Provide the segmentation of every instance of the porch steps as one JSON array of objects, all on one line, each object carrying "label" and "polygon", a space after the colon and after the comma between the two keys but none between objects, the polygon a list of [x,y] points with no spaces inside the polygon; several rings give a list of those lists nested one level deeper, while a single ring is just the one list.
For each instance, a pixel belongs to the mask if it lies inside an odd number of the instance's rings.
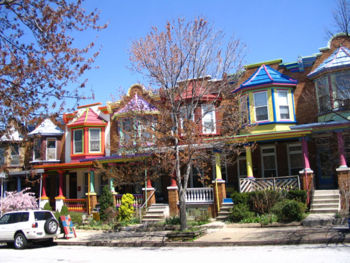
[{"label": "porch steps", "polygon": [[147,210],[146,214],[143,216],[142,223],[153,223],[160,222],[165,220],[165,218],[169,216],[169,208],[168,204],[152,204]]},{"label": "porch steps", "polygon": [[220,221],[224,221],[228,220],[228,217],[233,206],[233,202],[227,203],[229,202],[226,202],[222,203],[220,210],[217,217],[216,216],[216,220]]},{"label": "porch steps", "polygon": [[313,214],[334,214],[340,211],[340,195],[339,190],[315,190],[313,194],[313,195],[310,212]]}]

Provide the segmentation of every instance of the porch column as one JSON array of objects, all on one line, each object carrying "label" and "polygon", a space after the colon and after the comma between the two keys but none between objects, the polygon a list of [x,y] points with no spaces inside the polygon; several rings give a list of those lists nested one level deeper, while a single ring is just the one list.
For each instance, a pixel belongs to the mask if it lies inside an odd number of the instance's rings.
[{"label": "porch column", "polygon": [[339,167],[335,170],[337,171],[338,183],[338,187],[340,191],[341,199],[341,211],[348,212],[350,203],[349,197],[347,193],[349,193],[350,191],[350,169],[347,165],[346,159],[345,157],[344,142],[342,134],[342,132],[336,132],[337,136],[338,145],[339,159]]},{"label": "porch column", "polygon": [[[144,197],[145,203],[147,200],[147,207],[151,206],[151,205],[156,203],[155,196],[155,188],[152,187],[151,181],[148,177],[147,179],[147,169],[145,170],[146,188],[142,188],[142,191],[144,191]],[[150,198],[151,194],[153,196]]]},{"label": "porch column", "polygon": [[246,154],[246,158],[247,174],[247,178],[252,179],[254,178],[253,172],[252,159],[251,150],[251,146],[245,146]]},{"label": "porch column", "polygon": [[179,212],[178,209],[178,189],[175,178],[175,173],[171,176],[171,184],[168,188],[167,186],[168,194],[169,212],[170,216],[177,216]]},{"label": "porch column", "polygon": [[304,169],[300,171],[299,172],[300,175],[302,180],[302,188],[307,191],[307,205],[311,204],[310,203],[311,193],[313,190],[313,170],[311,170],[310,165],[309,159],[308,144],[307,140],[304,136],[302,139],[302,148],[304,164]]},{"label": "porch column", "polygon": [[17,176],[17,192],[20,192],[21,190],[21,180],[20,176]]},{"label": "porch column", "polygon": [[221,169],[221,165],[220,154],[219,152],[215,152],[216,172],[216,178],[213,182],[215,186],[214,191],[215,197],[214,195],[215,203],[215,210],[217,214],[219,212],[224,198],[226,198],[226,191],[225,182],[222,178]]},{"label": "porch column", "polygon": [[88,177],[89,182],[88,183],[88,193],[86,193],[88,201],[88,213],[91,214],[93,208],[94,209],[96,207],[97,201],[97,195],[96,195],[94,187],[96,185],[94,184],[95,180],[94,169],[90,169],[90,173]]},{"label": "porch column", "polygon": [[61,211],[62,208],[64,204],[64,200],[65,198],[63,194],[63,180],[64,172],[63,170],[59,170],[58,172],[59,176],[59,182],[58,195],[59,196],[55,197],[56,209],[56,211]]},{"label": "porch column", "polygon": [[339,159],[339,164],[340,164],[339,168],[348,168],[346,161],[345,154],[344,146],[344,142],[342,134],[342,132],[336,132],[337,136],[338,145]]},{"label": "porch column", "polygon": [[46,187],[47,183],[46,185],[47,174],[43,174],[42,177],[42,191],[40,203],[40,208],[44,208],[45,204],[49,202],[49,197],[48,199],[46,191],[47,189],[46,190],[47,185]]}]

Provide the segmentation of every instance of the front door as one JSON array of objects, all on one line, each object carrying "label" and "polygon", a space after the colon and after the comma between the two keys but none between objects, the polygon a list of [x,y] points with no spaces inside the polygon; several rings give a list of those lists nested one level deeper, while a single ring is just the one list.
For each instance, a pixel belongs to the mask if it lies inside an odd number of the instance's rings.
[{"label": "front door", "polygon": [[72,199],[76,199],[77,197],[77,174],[75,173],[70,173],[69,176],[69,198]]},{"label": "front door", "polygon": [[335,184],[336,169],[337,159],[337,149],[333,149],[337,142],[333,142],[334,138],[331,136],[324,136],[316,139],[317,155],[317,169],[316,173],[317,179],[317,188],[322,189],[335,189],[336,185]]}]

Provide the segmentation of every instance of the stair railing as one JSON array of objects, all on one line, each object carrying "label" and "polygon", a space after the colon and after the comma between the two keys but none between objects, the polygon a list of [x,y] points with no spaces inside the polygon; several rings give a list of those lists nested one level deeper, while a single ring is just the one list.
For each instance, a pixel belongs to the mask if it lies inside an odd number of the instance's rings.
[{"label": "stair railing", "polygon": [[152,197],[155,193],[155,191],[152,191],[152,193],[150,195],[147,199],[148,200],[145,200],[144,204],[141,204],[143,205],[139,207],[139,216],[141,222],[142,219],[142,209],[144,209],[144,208],[147,204],[148,202]]}]

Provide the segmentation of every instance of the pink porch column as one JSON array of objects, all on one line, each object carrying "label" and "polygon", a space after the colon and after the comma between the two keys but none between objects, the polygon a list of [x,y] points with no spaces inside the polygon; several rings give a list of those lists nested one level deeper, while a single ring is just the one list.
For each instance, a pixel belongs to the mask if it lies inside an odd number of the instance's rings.
[{"label": "pink porch column", "polygon": [[340,165],[339,168],[348,168],[346,161],[344,147],[344,142],[342,134],[342,132],[336,132],[337,136],[338,146],[339,157],[339,161]]},{"label": "pink porch column", "polygon": [[48,199],[46,192],[46,186],[47,188],[46,183],[47,174],[43,174],[42,181],[42,192],[41,199]]},{"label": "pink porch column", "polygon": [[307,141],[305,137],[303,137],[302,140],[302,147],[304,163],[304,169],[299,172],[300,176],[301,174],[302,184],[302,188],[307,191],[307,205],[309,205],[310,204],[311,192],[313,189],[313,172],[310,167],[309,156],[308,149],[308,145]]}]

